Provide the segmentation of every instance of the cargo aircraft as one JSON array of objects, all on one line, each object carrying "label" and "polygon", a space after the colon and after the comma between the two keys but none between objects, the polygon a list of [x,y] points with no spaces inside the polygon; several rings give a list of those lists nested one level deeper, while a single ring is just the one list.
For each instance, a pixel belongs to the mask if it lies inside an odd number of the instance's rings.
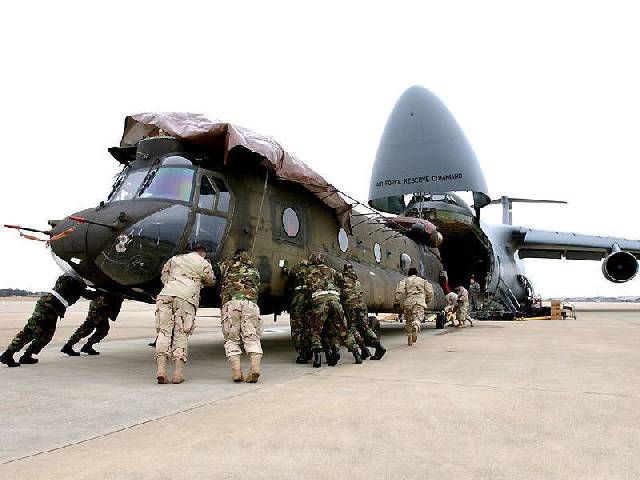
[{"label": "cargo aircraft", "polygon": [[[412,266],[434,285],[435,297],[429,309],[436,313],[444,307],[447,288],[467,284],[473,274],[485,293],[509,312],[521,311],[531,300],[534,290],[524,274],[522,258],[564,258],[574,260],[602,260],[603,275],[612,282],[625,282],[637,275],[640,241],[568,233],[539,231],[510,225],[511,203],[523,200],[504,197],[492,203],[479,163],[456,120],[437,97],[423,87],[411,87],[399,98],[384,129],[372,171],[368,203],[361,203],[340,191],[272,139],[241,127],[188,113],[144,113],[127,117],[120,145],[108,150],[123,167],[108,195],[99,205],[50,223],[51,249],[55,260],[64,271],[81,278],[98,290],[117,292],[131,299],[152,303],[161,288],[159,275],[165,260],[197,243],[204,245],[212,262],[231,257],[238,247],[249,250],[262,277],[260,305],[263,314],[287,310],[287,266],[294,266],[314,251],[325,252],[329,264],[339,269],[350,260],[364,287],[366,301],[371,312],[392,312],[394,304],[394,288]],[[503,204],[505,220],[502,225],[488,225],[480,219],[483,207],[496,202]],[[220,306],[219,292],[214,287],[203,291],[202,306]],[[458,192],[473,192],[473,206],[465,204]]]}]

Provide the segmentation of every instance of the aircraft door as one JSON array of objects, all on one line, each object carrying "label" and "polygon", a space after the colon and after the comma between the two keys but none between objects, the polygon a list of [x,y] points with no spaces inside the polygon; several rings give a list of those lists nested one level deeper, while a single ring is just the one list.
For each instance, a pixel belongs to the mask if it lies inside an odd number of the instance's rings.
[{"label": "aircraft door", "polygon": [[200,244],[204,246],[207,252],[207,257],[213,261],[218,259],[219,252],[224,242],[232,216],[232,196],[221,176],[200,168],[197,186],[198,195],[194,200],[190,221],[191,231],[187,245],[191,247],[196,244]]}]

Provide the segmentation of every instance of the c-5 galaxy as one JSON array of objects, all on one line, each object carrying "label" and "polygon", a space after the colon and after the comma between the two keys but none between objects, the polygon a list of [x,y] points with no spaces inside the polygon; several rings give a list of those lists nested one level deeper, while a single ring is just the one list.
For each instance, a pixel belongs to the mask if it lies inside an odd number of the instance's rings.
[{"label": "c-5 galaxy", "polygon": [[[435,96],[421,87],[412,87],[400,97],[385,127],[372,172],[368,206],[344,194],[271,139],[244,128],[192,114],[172,113],[146,113],[127,117],[120,146],[108,150],[124,166],[104,203],[52,223],[52,237],[73,228],[72,233],[50,244],[55,260],[67,272],[80,277],[99,290],[113,291],[139,301],[153,302],[161,287],[159,276],[164,261],[195,243],[205,244],[212,261],[230,258],[238,247],[249,249],[263,278],[259,302],[263,314],[287,309],[286,266],[293,266],[315,251],[325,252],[329,264],[339,269],[350,260],[363,284],[367,304],[371,312],[392,312],[394,287],[413,265],[434,287],[435,298],[429,309],[438,313],[444,306],[447,286],[467,285],[472,274],[486,292],[510,311],[519,311],[532,299],[533,289],[523,273],[521,258],[603,259],[603,275],[613,282],[625,282],[637,274],[640,242],[615,238],[537,231],[505,224],[489,226],[480,220],[481,209],[491,203],[480,165],[455,119]],[[202,306],[219,306],[220,300],[215,288],[202,293]],[[473,191],[473,210],[454,192]],[[504,197],[500,200],[507,210],[514,199]]]}]

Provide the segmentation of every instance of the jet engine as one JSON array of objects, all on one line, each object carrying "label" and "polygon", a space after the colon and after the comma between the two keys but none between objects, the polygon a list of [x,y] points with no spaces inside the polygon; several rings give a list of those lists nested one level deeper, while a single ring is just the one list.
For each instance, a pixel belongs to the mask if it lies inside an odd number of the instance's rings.
[{"label": "jet engine", "polygon": [[606,279],[615,283],[624,283],[634,278],[638,271],[638,263],[634,255],[626,251],[622,251],[618,245],[614,244],[612,248],[612,252],[605,258],[602,264],[602,272]]}]

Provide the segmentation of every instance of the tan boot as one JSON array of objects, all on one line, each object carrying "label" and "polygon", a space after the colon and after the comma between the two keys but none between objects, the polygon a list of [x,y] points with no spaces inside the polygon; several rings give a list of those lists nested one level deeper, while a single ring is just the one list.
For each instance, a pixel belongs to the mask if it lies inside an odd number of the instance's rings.
[{"label": "tan boot", "polygon": [[412,333],[412,342],[415,343],[417,342],[418,336],[418,332],[414,329]]},{"label": "tan boot", "polygon": [[408,346],[412,346],[413,342],[413,336],[412,334],[408,334],[407,336]]},{"label": "tan boot", "polygon": [[228,360],[232,370],[232,377],[233,381],[237,383],[243,381],[244,379],[241,368],[240,355],[235,355],[228,358]]},{"label": "tan boot", "polygon": [[185,361],[180,359],[176,359],[172,381],[173,384],[179,384],[183,382],[184,381],[183,370],[186,363]]},{"label": "tan boot", "polygon": [[168,378],[166,369],[167,361],[167,357],[163,355],[156,356],[157,368],[157,380],[158,384],[168,384]]},{"label": "tan boot", "polygon": [[249,353],[251,362],[250,371],[245,382],[250,383],[257,383],[258,379],[260,375],[260,365],[262,354],[256,353]]}]

